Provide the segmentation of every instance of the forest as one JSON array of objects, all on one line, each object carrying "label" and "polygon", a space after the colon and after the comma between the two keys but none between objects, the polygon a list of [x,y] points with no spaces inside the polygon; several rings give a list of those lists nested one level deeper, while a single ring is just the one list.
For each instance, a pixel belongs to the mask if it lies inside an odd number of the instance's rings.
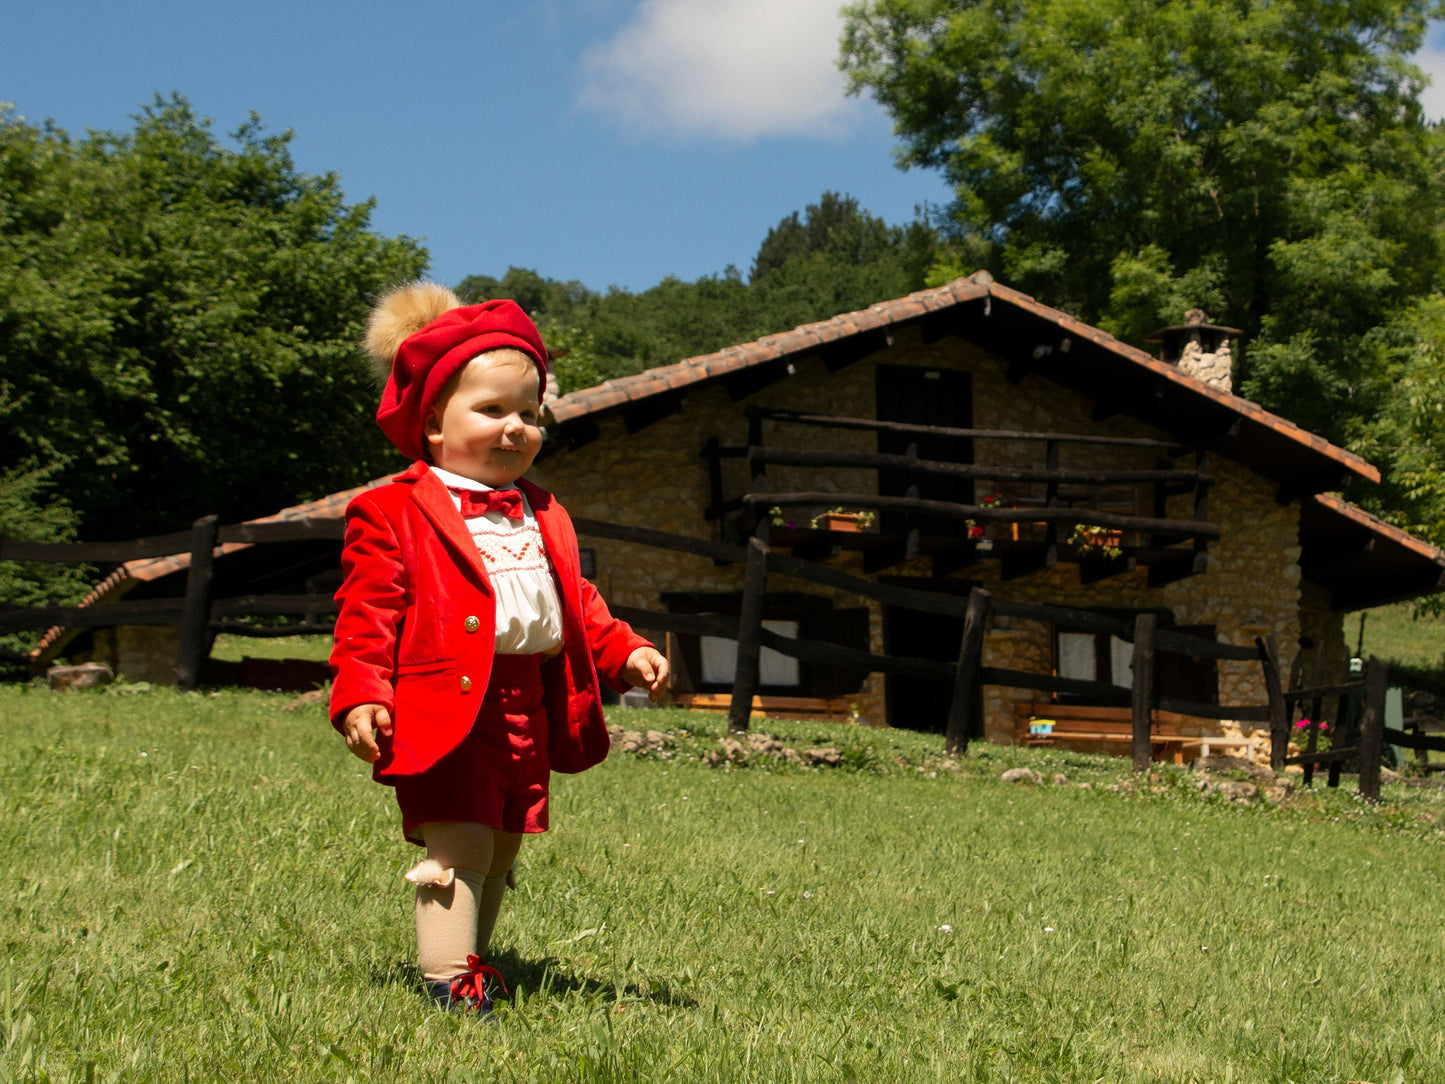
[{"label": "forest", "polygon": [[[535,316],[558,361],[564,392],[851,310],[979,269],[1134,344],[1195,306],[1244,332],[1236,363],[1236,391],[1380,465],[1385,484],[1346,495],[1389,520],[1445,545],[1445,132],[1421,111],[1424,76],[1410,60],[1443,5],[1425,0],[1203,0],[1185,7],[1132,0],[1023,0],[1003,8],[962,0],[870,0],[847,7],[839,61],[852,93],[875,97],[894,120],[900,165],[943,172],[955,197],[906,223],[885,223],[842,191],[824,192],[761,237],[751,266],[631,292],[547,277],[545,268],[483,269],[453,285],[463,297],[512,296]],[[306,175],[258,116],[223,138],[177,94],[145,105],[131,130],[75,136],[0,108],[0,536],[36,540],[128,538],[182,528],[204,510],[232,523],[385,474],[398,460],[371,425],[375,380],[356,348],[369,298],[392,283],[426,274],[428,254],[413,238],[378,235],[369,203],[346,204],[337,175]],[[72,600],[87,584],[84,572],[0,562],[0,606]]]}]

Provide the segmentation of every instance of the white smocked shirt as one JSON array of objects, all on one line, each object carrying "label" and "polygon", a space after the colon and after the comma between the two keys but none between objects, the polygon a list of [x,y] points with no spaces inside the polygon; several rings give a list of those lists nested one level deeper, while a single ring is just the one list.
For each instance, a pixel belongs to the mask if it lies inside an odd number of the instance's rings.
[{"label": "white smocked shirt", "polygon": [[[498,654],[539,654],[552,651],[563,642],[562,609],[543,541],[533,510],[522,495],[523,520],[512,520],[499,511],[464,519],[486,569],[496,596],[496,630],[495,649]],[[494,488],[434,466],[430,468],[447,487],[481,492]],[[455,493],[448,495],[460,512],[460,499]]]}]

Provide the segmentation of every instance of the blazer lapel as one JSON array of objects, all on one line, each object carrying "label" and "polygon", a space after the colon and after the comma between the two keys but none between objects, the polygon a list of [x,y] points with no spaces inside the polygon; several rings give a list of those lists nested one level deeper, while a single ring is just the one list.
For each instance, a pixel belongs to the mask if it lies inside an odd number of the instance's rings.
[{"label": "blazer lapel", "polygon": [[413,499],[433,525],[439,535],[455,552],[465,567],[471,570],[480,584],[488,594],[494,594],[489,578],[475,543],[445,486],[437,476],[422,463],[422,471],[410,470],[408,476],[415,474]]},{"label": "blazer lapel", "polygon": [[518,483],[534,513],[552,566],[568,604],[575,607],[580,600],[580,594],[576,599],[572,597],[580,577],[575,537],[567,517],[554,502],[551,494],[525,479],[520,479]]}]

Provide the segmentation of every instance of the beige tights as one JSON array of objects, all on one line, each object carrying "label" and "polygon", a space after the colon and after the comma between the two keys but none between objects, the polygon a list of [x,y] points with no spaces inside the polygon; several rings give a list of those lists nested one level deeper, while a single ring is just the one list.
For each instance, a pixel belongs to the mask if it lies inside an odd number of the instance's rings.
[{"label": "beige tights", "polygon": [[504,833],[479,824],[463,822],[432,822],[421,826],[429,857],[407,877],[420,880],[416,890],[416,922],[419,968],[424,978],[431,980],[450,979],[468,970],[465,958],[472,953],[485,958],[505,894],[507,872],[514,862],[522,840],[521,833]]}]

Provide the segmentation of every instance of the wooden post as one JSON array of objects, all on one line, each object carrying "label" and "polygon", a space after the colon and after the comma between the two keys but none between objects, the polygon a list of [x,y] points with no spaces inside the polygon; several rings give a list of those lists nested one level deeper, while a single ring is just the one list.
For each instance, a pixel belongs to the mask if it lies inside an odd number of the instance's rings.
[{"label": "wooden post", "polygon": [[1278,652],[1275,638],[1272,634],[1255,640],[1262,666],[1269,711],[1271,751],[1270,758],[1271,769],[1276,772],[1282,771],[1286,757],[1289,737],[1289,718],[1283,692]]},{"label": "wooden post", "polygon": [[[904,548],[904,560],[909,562],[918,558],[921,546],[921,529],[917,524],[913,514],[905,513],[904,522],[906,533]],[[904,496],[917,499],[920,495],[919,475],[916,468],[919,458],[917,442],[911,442],[906,448],[906,456],[910,463],[908,470],[908,482]]]},{"label": "wooden post", "polygon": [[[1210,484],[1201,481],[1196,486],[1194,509],[1194,518],[1197,523],[1209,520],[1209,504]],[[1210,452],[1206,449],[1196,453],[1196,471],[1207,476],[1211,468]],[[1195,553],[1202,553],[1207,549],[1207,543],[1203,538],[1196,536],[1194,540]]]},{"label": "wooden post", "polygon": [[[1338,749],[1344,741],[1344,736],[1355,693],[1343,693],[1338,696],[1336,716],[1331,737],[1332,749]],[[1334,759],[1328,763],[1327,788],[1339,788],[1344,764],[1343,759]]]},{"label": "wooden post", "polygon": [[961,755],[966,752],[968,741],[976,726],[973,713],[982,643],[991,596],[985,589],[975,587],[970,593],[965,615],[963,632],[946,730],[945,751],[950,755]]},{"label": "wooden post", "polygon": [[766,592],[766,568],[767,546],[759,537],[752,537],[748,541],[745,580],[738,626],[736,664],[729,713],[729,732],[739,733],[748,731],[752,700],[759,685],[760,636],[764,596]]},{"label": "wooden post", "polygon": [[1359,790],[1362,797],[1371,804],[1379,804],[1379,795],[1386,693],[1388,682],[1388,666],[1372,654],[1366,665],[1366,700],[1361,726],[1359,761]]},{"label": "wooden post", "polygon": [[[1058,521],[1049,519],[1045,529],[1045,548],[1052,556],[1052,563],[1056,563],[1058,540]],[[1045,445],[1046,471],[1059,471],[1060,449],[1058,440],[1050,440]],[[1059,484],[1056,478],[1046,482],[1045,493],[1045,507],[1051,509],[1059,508]]]},{"label": "wooden post", "polygon": [[1158,617],[1151,613],[1140,613],[1135,618],[1132,663],[1133,678],[1132,697],[1132,737],[1133,769],[1140,772],[1148,771],[1152,762],[1151,733],[1154,674],[1154,634]]},{"label": "wooden post", "polygon": [[[1306,753],[1313,753],[1317,750],[1318,735],[1324,708],[1324,699],[1316,696],[1311,702],[1309,708],[1309,717],[1311,724],[1308,730]],[[1314,684],[1316,688],[1325,686],[1328,675],[1325,650],[1322,644],[1316,650]],[[1306,787],[1312,787],[1316,766],[1311,763],[1304,766],[1303,782]]]},{"label": "wooden post", "polygon": [[210,616],[213,558],[218,532],[218,516],[210,515],[195,521],[191,531],[190,559],[175,673],[176,688],[188,692],[196,687],[202,659],[208,654],[207,626]]}]

